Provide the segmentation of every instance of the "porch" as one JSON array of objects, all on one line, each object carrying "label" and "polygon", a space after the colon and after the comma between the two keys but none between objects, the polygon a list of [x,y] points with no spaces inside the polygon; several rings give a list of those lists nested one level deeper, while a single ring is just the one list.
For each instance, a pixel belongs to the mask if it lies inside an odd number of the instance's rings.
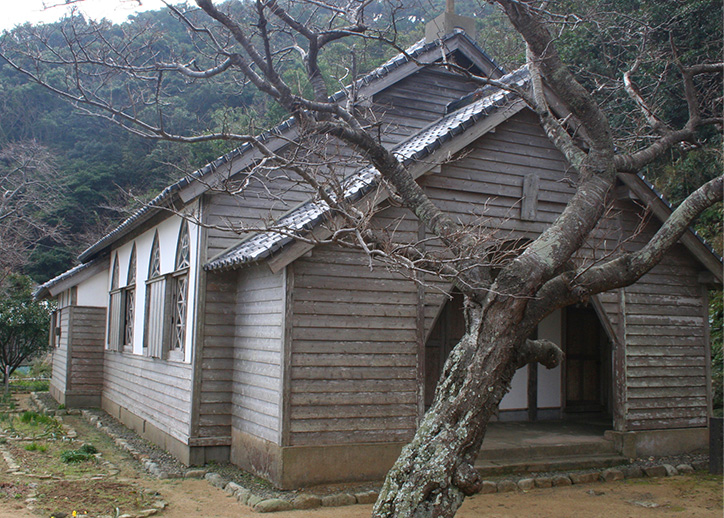
[{"label": "porch", "polygon": [[617,452],[612,441],[604,438],[605,431],[611,429],[611,421],[597,416],[579,416],[572,419],[529,422],[494,422],[489,425],[482,449],[476,463],[476,467],[482,476],[493,476],[511,473],[527,473],[569,470],[603,468],[626,463],[628,459]]}]

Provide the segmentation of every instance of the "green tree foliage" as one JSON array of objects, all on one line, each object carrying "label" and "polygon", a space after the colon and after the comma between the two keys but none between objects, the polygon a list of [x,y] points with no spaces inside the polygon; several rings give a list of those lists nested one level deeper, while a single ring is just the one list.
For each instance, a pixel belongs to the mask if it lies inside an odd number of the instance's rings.
[{"label": "green tree foliage", "polygon": [[0,286],[0,362],[6,393],[8,388],[9,378],[16,369],[26,360],[48,349],[48,329],[52,308],[47,301],[35,301],[32,294],[33,282],[29,277],[18,275],[9,275]]},{"label": "green tree foliage", "polygon": [[[5,62],[0,59],[0,146],[21,141],[38,141],[57,157],[57,168],[63,172],[59,185],[67,196],[41,215],[47,224],[62,225],[69,237],[64,244],[54,239],[44,239],[33,252],[23,271],[40,283],[68,269],[76,255],[129,215],[131,211],[150,199],[165,186],[231,150],[236,144],[217,141],[190,145],[145,139],[127,132],[106,120],[89,116],[16,72]],[[164,77],[165,126],[177,133],[226,130],[255,134],[281,121],[287,115],[252,85],[235,80],[189,80],[170,73]],[[129,41],[132,34],[160,61],[188,62],[198,55],[194,34],[165,10],[142,13],[119,25],[104,23],[100,26],[103,37],[112,42]],[[396,52],[393,48],[371,41],[360,41],[355,49],[359,74],[371,70]],[[89,88],[112,92],[115,98],[121,98],[137,86],[128,77],[118,74],[84,78]],[[73,23],[75,31],[82,32],[91,23],[79,18],[39,27],[23,26],[11,31],[5,37],[22,39],[28,30],[46,31],[59,50],[65,44],[58,35],[62,26]],[[343,65],[351,62],[350,48],[339,43],[323,65],[340,78],[350,73]],[[397,42],[403,48],[421,35],[417,21],[425,17],[419,13],[401,20]],[[300,76],[301,61],[297,55],[291,55],[282,71],[289,77]],[[389,5],[378,3],[370,7],[383,23],[390,19]],[[229,2],[226,8],[243,13],[252,4],[245,2]],[[60,86],[66,78],[56,70],[49,78]],[[303,89],[309,87],[301,79],[292,83]],[[95,43],[89,32],[88,45]],[[300,3],[299,9],[311,8]]]}]

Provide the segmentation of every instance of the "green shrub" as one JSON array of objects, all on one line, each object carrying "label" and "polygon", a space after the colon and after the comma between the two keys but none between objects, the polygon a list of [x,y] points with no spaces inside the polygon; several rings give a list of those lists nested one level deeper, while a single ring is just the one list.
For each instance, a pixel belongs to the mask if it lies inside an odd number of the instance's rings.
[{"label": "green shrub", "polygon": [[10,384],[12,389],[18,391],[45,392],[49,390],[49,380],[35,380],[13,379]]},{"label": "green shrub", "polygon": [[80,451],[89,455],[93,455],[97,453],[99,453],[98,452],[97,448],[93,445],[89,443],[84,443],[79,450]]},{"label": "green shrub", "polygon": [[37,451],[44,452],[47,450],[47,446],[42,444],[38,445],[35,441],[25,446],[25,450],[30,451]]},{"label": "green shrub", "polygon": [[25,411],[20,417],[21,422],[28,424],[34,425],[38,425],[42,424],[46,425],[54,423],[55,420],[50,416],[33,411]]},{"label": "green shrub", "polygon": [[87,461],[94,457],[93,456],[80,450],[66,450],[61,453],[60,457],[63,463],[77,463]]}]

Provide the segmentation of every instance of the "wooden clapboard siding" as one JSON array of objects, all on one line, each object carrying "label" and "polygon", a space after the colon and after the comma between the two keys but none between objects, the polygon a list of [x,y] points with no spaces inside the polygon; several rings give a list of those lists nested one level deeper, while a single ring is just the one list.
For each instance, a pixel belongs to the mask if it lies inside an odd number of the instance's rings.
[{"label": "wooden clapboard siding", "polygon": [[70,378],[67,383],[66,391],[75,395],[96,395],[101,392],[103,385],[103,366],[106,313],[106,308],[98,307],[71,306],[72,318],[73,326],[69,333],[71,355],[69,368]]},{"label": "wooden clapboard siding", "polygon": [[[245,170],[234,177],[237,184],[229,187],[236,193],[220,192],[207,195],[208,239],[206,258],[211,258],[239,242],[243,234],[237,231],[242,228],[258,228],[275,219],[311,197],[311,188],[295,173],[285,170],[272,171],[260,170],[249,176]],[[423,70],[386,89],[375,96],[373,112],[385,128],[383,142],[388,146],[393,146],[444,115],[446,104],[475,89],[474,84],[457,75],[439,71]],[[334,139],[320,137],[316,140],[327,140],[310,144],[308,150],[320,149],[324,151],[310,151],[311,155],[302,159],[309,164],[324,164],[319,170],[321,174],[343,178],[361,167],[366,166],[349,147]],[[313,165],[308,172],[316,171]]]},{"label": "wooden clapboard siding", "polygon": [[[696,293],[698,286],[698,269],[694,260],[682,245],[676,245],[660,264],[636,283],[624,289],[626,314],[625,319],[627,406],[627,428],[633,430],[706,426],[708,409],[707,390],[706,321],[702,310],[703,298]],[[648,237],[653,229],[648,229],[641,237]]]},{"label": "wooden clapboard siding", "polygon": [[71,311],[70,307],[65,307],[58,310],[57,324],[60,329],[60,335],[57,339],[58,346],[53,349],[53,358],[51,383],[55,389],[61,393],[65,393],[67,385],[68,355],[68,343],[70,315]]},{"label": "wooden clapboard siding", "polygon": [[233,356],[227,368],[233,366],[231,402],[231,421],[234,429],[279,444],[281,440],[282,368],[282,350],[284,323],[284,307],[285,293],[284,273],[273,274],[265,264],[239,270],[237,281],[236,310]]},{"label": "wooden clapboard siding", "polygon": [[396,145],[444,115],[448,104],[477,89],[475,84],[458,75],[439,70],[423,69],[401,80],[375,95],[373,111],[377,120],[382,122],[383,133],[381,137],[384,144],[389,147]]},{"label": "wooden clapboard siding", "polygon": [[206,275],[206,286],[203,347],[201,362],[199,388],[199,419],[198,436],[203,437],[231,437],[231,404],[233,373],[236,310],[237,276],[236,271],[217,274],[211,273]]},{"label": "wooden clapboard siding", "polygon": [[[289,437],[290,445],[338,444],[367,442],[395,442],[409,439],[414,431],[417,412],[417,356],[416,327],[417,289],[414,283],[377,265],[370,271],[368,258],[361,252],[340,249],[332,246],[318,246],[309,257],[301,258],[294,263],[293,320],[293,338],[291,356],[290,424]],[[397,233],[408,234],[412,231],[411,221],[397,219],[402,215],[395,209],[382,213],[376,224],[387,229],[396,220]]]},{"label": "wooden clapboard siding", "polygon": [[104,364],[104,397],[157,427],[183,443],[187,443],[190,431],[192,368],[190,364],[173,362],[136,355],[106,352]]},{"label": "wooden clapboard siding", "polygon": [[[568,177],[565,159],[548,140],[534,115],[528,110],[521,112],[499,126],[494,133],[486,134],[442,166],[440,172],[428,174],[419,181],[432,200],[455,220],[464,223],[480,223],[489,229],[493,239],[514,240],[523,238],[534,239],[549,226],[561,212],[575,191]],[[537,216],[535,221],[522,220],[520,214],[525,178],[533,173],[538,176]],[[425,331],[429,333],[446,298],[439,290],[451,287],[429,279],[438,289],[426,288],[425,293]],[[441,251],[442,247],[434,239],[427,243],[428,248]]]}]

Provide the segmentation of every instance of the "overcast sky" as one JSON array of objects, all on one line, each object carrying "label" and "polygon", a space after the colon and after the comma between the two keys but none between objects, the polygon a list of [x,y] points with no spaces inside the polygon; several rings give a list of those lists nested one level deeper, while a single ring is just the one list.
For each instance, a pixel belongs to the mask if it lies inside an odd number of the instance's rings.
[{"label": "overcast sky", "polygon": [[55,21],[63,17],[74,7],[89,17],[95,19],[107,18],[116,22],[122,22],[131,14],[142,11],[159,9],[165,6],[160,0],[84,0],[72,3],[72,6],[65,6],[66,0],[0,0],[2,7],[2,16],[0,16],[0,31],[10,29],[19,24],[27,22],[36,23],[45,23]]}]

